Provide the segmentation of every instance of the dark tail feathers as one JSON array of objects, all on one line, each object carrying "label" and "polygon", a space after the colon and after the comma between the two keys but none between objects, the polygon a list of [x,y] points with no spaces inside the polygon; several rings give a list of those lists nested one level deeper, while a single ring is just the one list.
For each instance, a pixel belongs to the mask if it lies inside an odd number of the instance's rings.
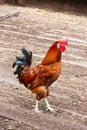
[{"label": "dark tail feathers", "polygon": [[12,66],[14,68],[17,64],[16,72],[15,70],[14,74],[18,74],[19,75],[21,71],[22,71],[25,66],[25,65],[29,65],[30,68],[32,61],[32,52],[28,52],[24,47],[21,51],[22,51],[23,55],[24,56],[16,57],[16,61],[14,62]]},{"label": "dark tail feathers", "polygon": [[32,52],[31,51],[29,52],[24,48],[22,48],[22,53],[24,54],[24,58],[25,58],[28,65],[30,66],[32,62]]}]

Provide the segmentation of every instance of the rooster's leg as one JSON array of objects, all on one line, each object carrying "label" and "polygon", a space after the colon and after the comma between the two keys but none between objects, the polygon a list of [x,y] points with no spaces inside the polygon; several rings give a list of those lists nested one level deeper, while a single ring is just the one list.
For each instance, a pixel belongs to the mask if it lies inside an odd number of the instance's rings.
[{"label": "rooster's leg", "polygon": [[38,107],[39,102],[36,98],[35,110],[37,112],[39,112]]},{"label": "rooster's leg", "polygon": [[47,98],[44,98],[47,106],[46,105],[47,109],[45,110],[54,111],[53,107],[52,109],[49,103],[48,102]]}]

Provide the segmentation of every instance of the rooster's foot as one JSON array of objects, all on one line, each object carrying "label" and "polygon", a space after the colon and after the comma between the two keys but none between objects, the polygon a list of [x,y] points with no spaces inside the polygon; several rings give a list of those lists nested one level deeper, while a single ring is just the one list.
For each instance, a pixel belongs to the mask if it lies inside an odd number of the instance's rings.
[{"label": "rooster's foot", "polygon": [[53,112],[55,110],[53,108],[49,106],[49,107],[46,108],[47,111],[49,111]]},{"label": "rooster's foot", "polygon": [[55,109],[51,108],[50,104],[48,102],[47,98],[44,98],[46,103],[46,110],[53,112],[54,110]]},{"label": "rooster's foot", "polygon": [[38,113],[41,112],[39,110],[35,108],[34,111]]}]

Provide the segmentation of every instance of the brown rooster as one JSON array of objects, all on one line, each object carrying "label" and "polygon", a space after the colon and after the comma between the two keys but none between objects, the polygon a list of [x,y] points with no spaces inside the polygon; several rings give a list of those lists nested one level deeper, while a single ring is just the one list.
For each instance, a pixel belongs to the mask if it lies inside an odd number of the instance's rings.
[{"label": "brown rooster", "polygon": [[[68,38],[66,37],[61,40],[55,42],[49,49],[45,57],[41,63],[37,66],[33,68],[32,68],[27,64],[23,64],[23,60],[20,64],[20,67],[18,68],[20,68],[22,64],[23,67],[20,72],[19,70],[18,77],[19,81],[23,84],[24,84],[25,87],[31,90],[31,92],[36,94],[36,100],[35,111],[39,111],[38,108],[38,101],[42,99],[43,98],[44,98],[47,106],[47,110],[53,111],[52,110],[54,109],[52,108],[51,108],[48,102],[47,98],[49,94],[49,87],[53,82],[57,80],[57,79],[61,73],[61,60],[62,52],[64,52],[66,48],[65,48],[68,43]],[[16,65],[19,65],[19,64],[16,63]]]}]

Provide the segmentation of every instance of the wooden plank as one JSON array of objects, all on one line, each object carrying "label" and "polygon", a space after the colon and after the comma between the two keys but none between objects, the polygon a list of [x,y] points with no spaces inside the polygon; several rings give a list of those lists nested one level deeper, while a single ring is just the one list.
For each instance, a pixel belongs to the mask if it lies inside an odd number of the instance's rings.
[{"label": "wooden plank", "polygon": [[52,129],[59,130],[68,130],[66,129],[70,130],[74,129],[75,130],[87,130],[87,126],[85,126],[78,124],[73,124],[70,122],[54,117],[51,116],[53,115],[46,115],[46,112],[45,114],[41,112],[39,113],[34,112],[33,110],[29,110],[24,108],[19,107],[21,106],[13,105],[8,103],[2,102],[0,100],[0,116],[10,119],[23,123],[37,129],[41,130],[45,129],[43,130],[54,130]]},{"label": "wooden plank", "polygon": [[16,18],[19,14],[19,12],[15,10],[10,10],[12,9],[8,10],[10,9],[6,10],[0,9],[0,20],[1,20],[11,17],[16,16]]}]

